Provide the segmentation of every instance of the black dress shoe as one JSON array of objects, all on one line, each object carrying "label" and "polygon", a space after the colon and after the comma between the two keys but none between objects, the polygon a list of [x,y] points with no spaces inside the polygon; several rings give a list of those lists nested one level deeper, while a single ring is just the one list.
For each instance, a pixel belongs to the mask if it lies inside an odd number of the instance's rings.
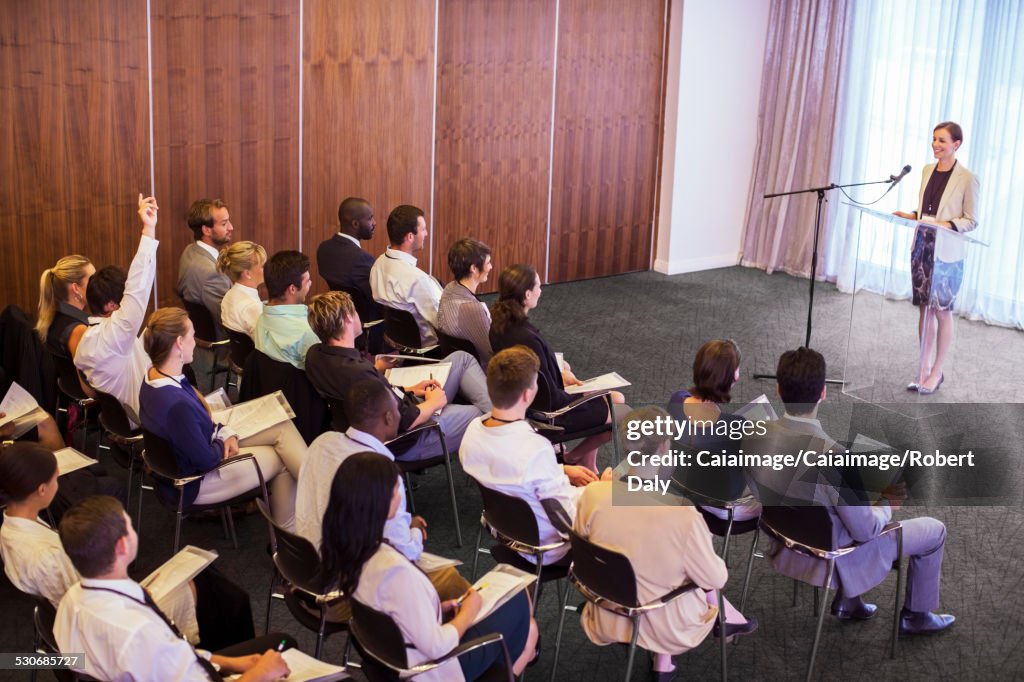
[{"label": "black dress shoe", "polygon": [[862,597],[845,598],[838,596],[833,600],[831,607],[831,614],[841,620],[867,620],[872,618],[876,613],[877,609],[876,605],[864,602]]},{"label": "black dress shoe", "polygon": [[[747,622],[742,624],[726,622],[725,626],[726,634],[726,640],[729,644],[737,637],[751,634],[758,629],[758,623],[757,618],[747,618]],[[721,635],[720,632],[719,621],[716,619],[713,629],[713,634],[715,639],[719,639]]]},{"label": "black dress shoe", "polygon": [[914,612],[904,609],[901,614],[899,634],[934,634],[947,629],[955,622],[955,616],[947,614],[936,614],[929,612]]}]

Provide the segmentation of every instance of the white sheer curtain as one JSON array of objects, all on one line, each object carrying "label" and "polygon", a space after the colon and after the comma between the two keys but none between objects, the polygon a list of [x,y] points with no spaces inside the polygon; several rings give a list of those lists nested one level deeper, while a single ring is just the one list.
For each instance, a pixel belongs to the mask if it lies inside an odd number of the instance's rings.
[{"label": "white sheer curtain", "polygon": [[[934,161],[930,145],[933,125],[951,119],[961,124],[965,138],[956,158],[979,177],[981,185],[977,230],[970,235],[990,244],[989,248],[970,248],[957,309],[963,315],[1024,329],[1024,3],[1017,0],[858,0],[853,6],[833,156],[832,180],[841,183],[884,178],[910,162],[914,171],[875,208],[916,210],[921,168]],[[841,195],[833,193],[825,251],[825,276],[849,292],[859,263],[857,286],[880,292],[885,288],[884,266],[893,260],[909,271],[910,231],[864,230],[857,250],[855,240],[858,212],[840,204]],[[909,276],[891,280],[887,296],[909,297]],[[850,194],[861,201],[877,197],[881,190],[867,188]]]}]

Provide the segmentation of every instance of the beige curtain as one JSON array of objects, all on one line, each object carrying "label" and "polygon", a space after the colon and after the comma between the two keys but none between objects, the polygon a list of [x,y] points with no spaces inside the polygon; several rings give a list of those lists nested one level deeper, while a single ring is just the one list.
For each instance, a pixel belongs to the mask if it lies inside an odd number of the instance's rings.
[{"label": "beige curtain", "polygon": [[[833,181],[829,176],[832,159],[840,76],[850,12],[850,0],[772,0],[766,44],[759,113],[759,140],[743,238],[742,264],[772,272],[779,269],[795,275],[809,276],[813,241],[816,194],[812,193],[769,199],[762,199],[764,194],[824,186]],[[827,202],[823,208],[821,235],[818,251],[822,252],[829,214]],[[834,203],[840,197],[833,191],[825,196]]]}]

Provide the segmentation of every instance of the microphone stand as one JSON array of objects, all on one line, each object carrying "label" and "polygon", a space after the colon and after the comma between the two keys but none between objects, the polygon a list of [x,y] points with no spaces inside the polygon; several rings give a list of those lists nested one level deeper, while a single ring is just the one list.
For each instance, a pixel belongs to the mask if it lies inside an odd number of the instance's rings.
[{"label": "microphone stand", "polygon": [[[813,246],[812,250],[808,309],[804,347],[810,348],[817,266],[818,252],[822,207],[826,192],[836,189],[879,184],[889,184],[891,189],[902,177],[891,176],[886,180],[874,181],[839,185],[832,183],[825,186],[785,192],[772,193],[763,195],[764,199],[809,193],[817,193],[817,198]],[[775,374],[754,373],[754,379],[777,379]],[[826,379],[827,384],[845,385],[843,379]]]}]

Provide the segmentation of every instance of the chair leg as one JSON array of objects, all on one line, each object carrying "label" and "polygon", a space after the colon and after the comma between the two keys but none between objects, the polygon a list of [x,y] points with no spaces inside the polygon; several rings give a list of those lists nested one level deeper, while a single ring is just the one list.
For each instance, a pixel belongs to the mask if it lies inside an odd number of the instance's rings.
[{"label": "chair leg", "polygon": [[717,599],[719,612],[718,617],[719,622],[720,642],[721,676],[722,682],[727,682],[727,644],[724,596],[722,590],[717,590]]},{"label": "chair leg", "polygon": [[[132,491],[134,480],[134,459],[132,451],[130,447],[129,452],[128,483],[127,484],[127,493],[125,506],[126,510],[131,509]],[[140,494],[141,496],[141,489]]]},{"label": "chair leg", "polygon": [[272,574],[268,591],[265,622],[265,628],[264,633],[265,635],[269,633],[269,629],[271,616],[271,608],[274,597],[274,587],[278,574],[276,567]]},{"label": "chair leg", "polygon": [[410,514],[415,515],[416,511],[412,482],[409,472],[404,473],[409,509]]},{"label": "chair leg", "polygon": [[743,614],[748,591],[750,578],[752,571],[752,566],[756,551],[759,537],[759,529],[755,528],[754,530],[748,562],[742,590],[739,610]]},{"label": "chair leg", "polygon": [[483,522],[481,521],[476,540],[475,550],[474,550],[472,567],[471,572],[471,582],[475,582],[477,575],[479,557],[481,553],[480,545],[483,531]]},{"label": "chair leg", "polygon": [[327,607],[322,604],[320,605],[321,614],[315,649],[315,658],[320,658],[324,639],[325,637],[325,629],[327,617]]},{"label": "chair leg", "polygon": [[821,631],[824,618],[825,607],[834,571],[835,563],[834,559],[828,562],[825,584],[823,588],[824,592],[824,598],[820,599],[816,629],[806,675],[807,682],[813,679],[813,672],[817,649],[819,644]]},{"label": "chair leg", "polygon": [[734,519],[734,510],[730,507],[728,510],[728,526],[723,540],[722,557],[726,567],[728,570],[729,566],[728,551]]},{"label": "chair leg", "polygon": [[541,575],[543,568],[543,553],[537,556],[537,565],[536,578],[534,588],[533,599],[534,609],[536,610],[538,605],[541,588]]},{"label": "chair leg", "polygon": [[452,506],[453,517],[455,528],[458,547],[462,547],[463,543],[458,511],[450,453],[445,450],[445,465]]},{"label": "chair leg", "polygon": [[177,553],[179,549],[180,539],[180,532],[181,528],[182,516],[180,510],[176,515],[174,542],[172,556]]},{"label": "chair leg", "polygon": [[639,629],[639,613],[631,618],[632,624],[632,633],[627,662],[625,678],[626,682],[630,682],[636,649],[636,645]]},{"label": "chair leg", "polygon": [[813,608],[812,615],[817,615],[819,610],[820,594],[820,588],[814,586],[814,603]]},{"label": "chair leg", "polygon": [[230,507],[224,507],[224,517],[226,520],[229,533],[229,537],[232,543],[234,549],[238,549],[238,545],[233,518]]},{"label": "chair leg", "polygon": [[901,607],[901,593],[903,586],[903,567],[902,556],[903,544],[902,529],[897,529],[897,551],[896,564],[897,582],[895,592],[894,614],[892,630],[890,658],[895,660],[898,636]]},{"label": "chair leg", "polygon": [[[564,625],[565,613],[568,608],[568,601],[571,590],[567,584],[561,607],[560,614],[555,643],[554,657],[552,663],[550,682],[554,682],[556,678],[558,660],[560,651],[560,646]],[[536,602],[534,608],[536,612]]]}]

